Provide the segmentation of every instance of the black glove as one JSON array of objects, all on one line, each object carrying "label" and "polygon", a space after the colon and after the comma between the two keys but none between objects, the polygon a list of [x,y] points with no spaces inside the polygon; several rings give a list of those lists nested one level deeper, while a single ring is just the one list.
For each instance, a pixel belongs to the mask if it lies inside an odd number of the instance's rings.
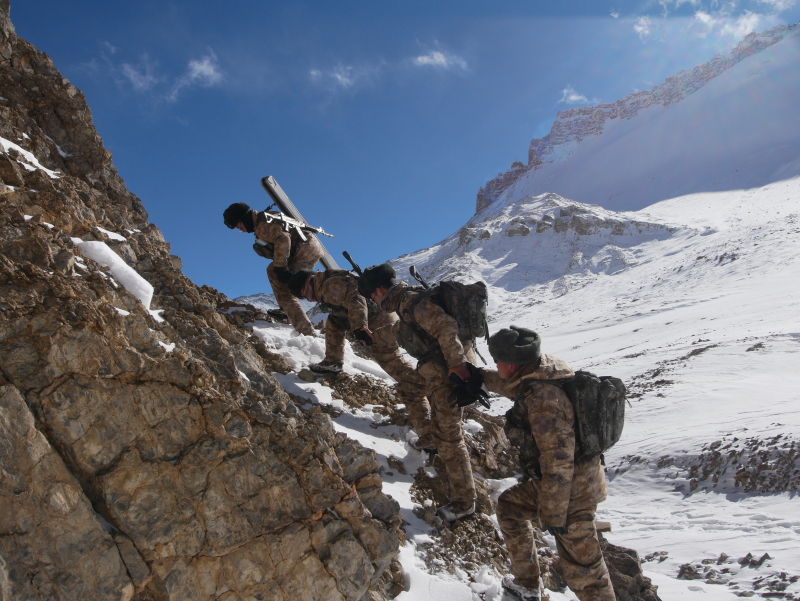
[{"label": "black glove", "polygon": [[291,277],[292,273],[288,268],[282,267],[274,267],[273,271],[276,278],[279,282],[286,285]]},{"label": "black glove", "polygon": [[466,364],[469,371],[470,375],[467,381],[461,380],[455,373],[451,374],[449,379],[456,385],[448,397],[448,403],[452,406],[456,406],[463,407],[479,401],[486,408],[490,407],[488,394],[483,388],[483,375],[480,369],[468,362]]},{"label": "black glove", "polygon": [[553,536],[560,535],[564,535],[568,533],[568,528],[565,526],[549,526],[545,525],[546,530]]},{"label": "black glove", "polygon": [[358,330],[353,330],[353,334],[357,341],[367,346],[373,346],[373,341],[371,337],[365,330],[361,329],[356,329]]}]

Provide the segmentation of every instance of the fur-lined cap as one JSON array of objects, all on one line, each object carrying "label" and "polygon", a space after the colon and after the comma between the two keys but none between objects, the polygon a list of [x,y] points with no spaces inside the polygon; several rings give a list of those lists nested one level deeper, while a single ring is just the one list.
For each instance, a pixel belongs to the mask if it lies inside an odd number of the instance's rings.
[{"label": "fur-lined cap", "polygon": [[541,356],[541,339],[537,333],[529,329],[513,326],[509,328],[501,329],[489,338],[489,351],[494,361],[514,365],[523,365],[536,362]]}]

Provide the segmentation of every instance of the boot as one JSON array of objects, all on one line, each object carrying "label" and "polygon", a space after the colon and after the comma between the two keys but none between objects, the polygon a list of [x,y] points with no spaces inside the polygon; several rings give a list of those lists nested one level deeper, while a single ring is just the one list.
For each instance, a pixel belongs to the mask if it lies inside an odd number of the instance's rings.
[{"label": "boot", "polygon": [[342,364],[332,363],[324,361],[320,361],[322,362],[311,364],[307,367],[313,372],[321,374],[337,374],[342,372]]},{"label": "boot", "polygon": [[438,509],[436,513],[444,520],[448,522],[452,522],[474,514],[476,507],[475,499],[471,503],[461,502],[452,502]]},{"label": "boot", "polygon": [[520,585],[516,583],[513,575],[505,575],[502,580],[502,588],[508,593],[517,601],[540,601],[541,597],[539,587],[531,588]]}]

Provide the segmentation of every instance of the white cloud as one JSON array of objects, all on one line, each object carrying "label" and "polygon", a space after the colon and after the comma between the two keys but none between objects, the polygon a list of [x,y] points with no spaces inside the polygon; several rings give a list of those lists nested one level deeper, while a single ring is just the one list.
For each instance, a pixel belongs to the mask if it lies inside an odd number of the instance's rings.
[{"label": "white cloud", "polygon": [[179,92],[185,88],[193,86],[198,86],[207,88],[217,86],[223,81],[224,77],[217,60],[215,53],[210,48],[207,54],[199,59],[189,61],[186,72],[176,79],[169,94],[167,96],[167,100],[172,101],[176,100]]},{"label": "white cloud", "polygon": [[353,86],[359,77],[357,70],[352,66],[337,65],[330,73],[330,76],[337,85],[343,88],[349,88]]},{"label": "white cloud", "polygon": [[[701,0],[658,0],[658,2],[661,6],[663,10],[663,16],[668,16],[671,9],[678,9],[681,5],[685,4],[689,4],[693,6],[698,6],[701,2]],[[718,4],[720,0],[712,0],[713,4]]]},{"label": "white cloud", "polygon": [[704,30],[699,34],[703,37],[710,35],[728,39],[732,41],[739,41],[751,32],[759,30],[762,27],[763,15],[746,11],[744,14],[734,18],[726,15],[715,15],[702,11],[697,11],[694,16],[695,21],[701,25]]},{"label": "white cloud", "polygon": [[620,14],[621,13],[612,10],[610,13],[610,16],[615,19],[619,18]]},{"label": "white cloud", "polygon": [[312,82],[316,84],[327,88],[330,90],[335,90],[339,89],[343,90],[350,89],[364,82],[371,80],[379,74],[381,66],[366,66],[358,67],[340,63],[326,71],[316,68],[309,70],[309,76]]},{"label": "white cloud", "polygon": [[634,31],[639,34],[639,38],[643,41],[647,39],[652,35],[653,31],[653,21],[648,17],[639,17],[636,22],[633,26]]},{"label": "white cloud", "polygon": [[746,13],[738,18],[725,24],[723,28],[723,34],[735,39],[739,39],[761,28],[762,15],[746,11]]},{"label": "white cloud", "polygon": [[136,66],[126,63],[122,63],[120,67],[120,74],[129,81],[135,91],[146,91],[152,88],[159,83],[163,79],[155,75],[157,65],[151,62],[147,54],[142,56],[140,64]]},{"label": "white cloud", "polygon": [[118,50],[118,48],[114,46],[109,42],[104,40],[100,42],[103,47],[111,54],[115,54]]},{"label": "white cloud", "polygon": [[765,4],[772,8],[774,11],[779,13],[789,9],[795,6],[797,2],[796,0],[757,0],[760,4]]},{"label": "white cloud", "polygon": [[468,65],[465,60],[457,55],[447,54],[441,51],[435,50],[427,54],[418,56],[412,59],[412,63],[417,66],[429,66],[437,68],[448,69],[456,67],[466,70]]},{"label": "white cloud", "polygon": [[223,77],[218,65],[216,55],[210,50],[210,54],[203,57],[199,60],[193,60],[189,62],[188,71],[185,77],[191,83],[197,83],[204,87],[210,87],[218,84],[222,81]]},{"label": "white cloud", "polygon": [[584,95],[578,93],[571,85],[567,85],[562,91],[562,97],[557,103],[574,104],[585,104],[590,103],[589,99]]},{"label": "white cloud", "polygon": [[219,85],[224,79],[224,75],[219,65],[217,57],[210,48],[204,56],[190,60],[184,73],[176,77],[159,73],[159,61],[151,59],[148,54],[142,54],[137,62],[125,62],[113,56],[124,52],[107,41],[101,39],[99,57],[81,65],[81,68],[97,77],[110,77],[118,86],[125,87],[129,86],[137,93],[148,93],[151,99],[158,101],[165,100],[172,102],[176,101],[180,92],[189,87],[202,87],[207,88]]}]

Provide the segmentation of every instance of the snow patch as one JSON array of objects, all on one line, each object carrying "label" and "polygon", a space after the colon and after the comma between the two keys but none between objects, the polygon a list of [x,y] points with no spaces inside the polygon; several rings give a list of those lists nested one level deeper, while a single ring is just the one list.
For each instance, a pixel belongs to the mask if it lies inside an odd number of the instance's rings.
[{"label": "snow patch", "polygon": [[23,167],[29,171],[33,171],[39,169],[45,172],[51,179],[57,179],[61,177],[58,173],[41,165],[36,157],[30,152],[16,144],[0,136],[0,146],[2,146],[4,152],[8,153],[9,149],[15,149],[25,160],[17,160]]},{"label": "snow patch", "polygon": [[138,299],[149,310],[154,290],[152,286],[122,259],[116,252],[103,242],[91,241],[84,241],[78,238],[71,238],[72,242],[76,245],[85,256],[104,266],[109,268],[111,273],[121,285]]}]

